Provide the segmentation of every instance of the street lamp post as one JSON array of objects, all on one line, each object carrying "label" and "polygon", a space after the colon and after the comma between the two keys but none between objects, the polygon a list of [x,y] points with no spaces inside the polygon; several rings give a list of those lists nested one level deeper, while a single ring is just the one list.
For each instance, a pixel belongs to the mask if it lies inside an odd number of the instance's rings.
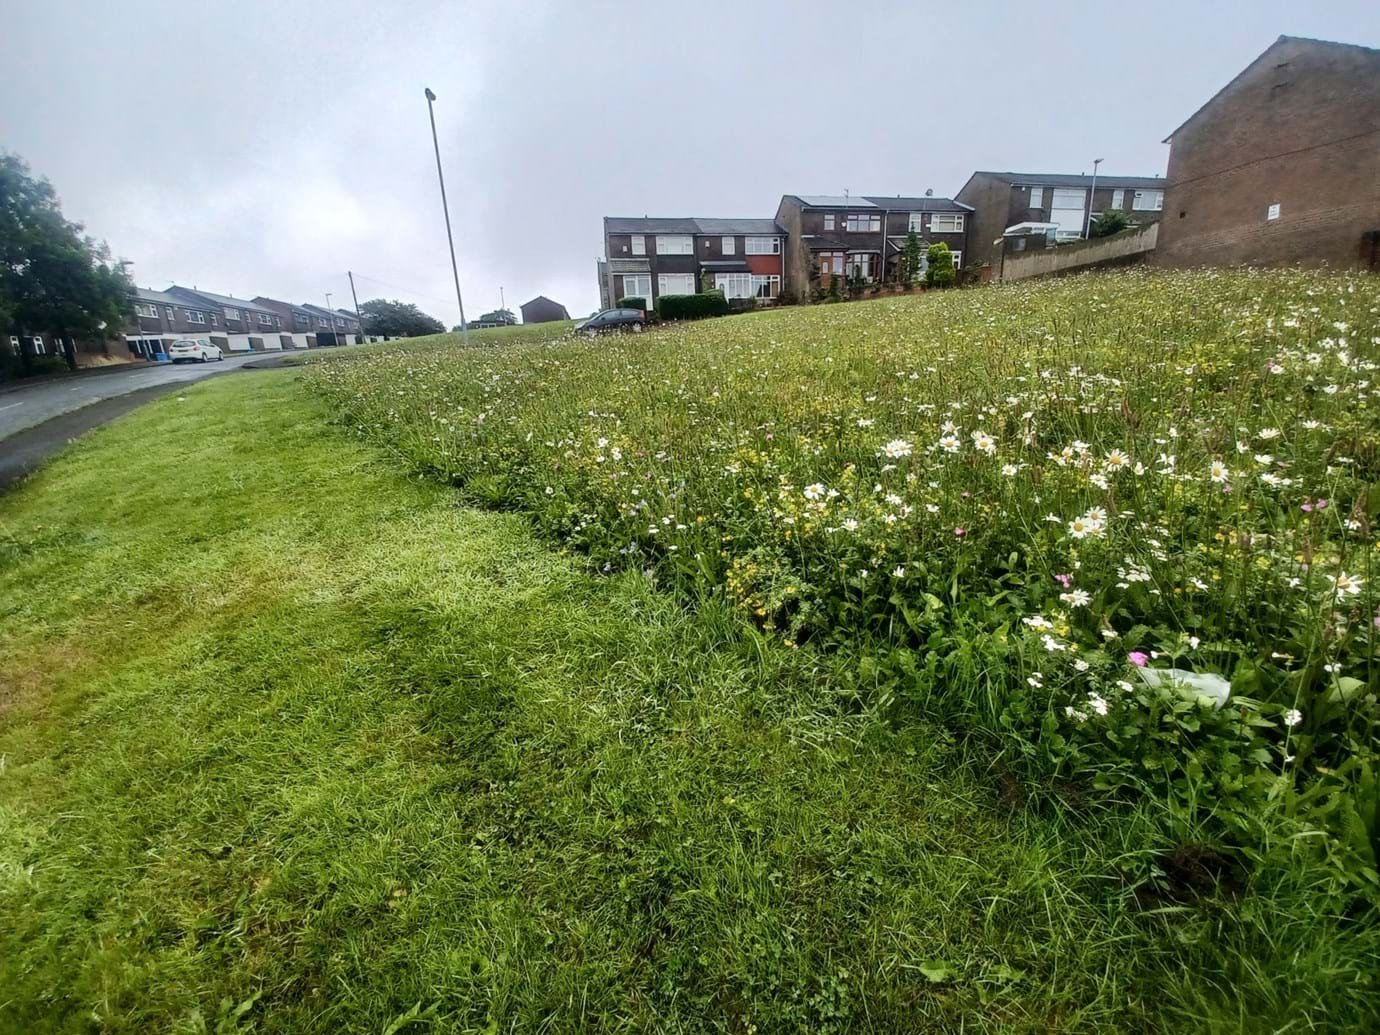
[{"label": "street lamp post", "polygon": [[468,327],[464,313],[449,214],[434,114],[434,103],[436,96],[429,87],[425,88],[434,147],[441,195],[454,281],[461,321],[462,341],[467,347],[468,343]]},{"label": "street lamp post", "polygon": [[326,309],[331,318],[330,331],[335,338],[335,344],[338,345],[340,344],[339,336],[335,333],[335,322],[336,318],[331,305],[332,292],[326,292],[325,296],[327,304]]},{"label": "street lamp post", "polygon": [[1092,207],[1094,200],[1097,178],[1098,165],[1105,159],[1099,158],[1094,161],[1094,171],[1088,197],[1088,203],[1085,222],[1085,229],[1084,238],[1087,239],[1090,234],[1090,226],[1092,214]]}]

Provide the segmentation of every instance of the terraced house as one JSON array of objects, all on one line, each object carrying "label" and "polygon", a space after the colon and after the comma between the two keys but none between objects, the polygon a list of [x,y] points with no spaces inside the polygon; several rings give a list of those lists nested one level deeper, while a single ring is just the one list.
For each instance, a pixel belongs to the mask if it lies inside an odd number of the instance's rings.
[{"label": "terraced house", "polygon": [[223,334],[218,307],[177,295],[137,287],[130,298],[132,314],[123,337],[132,356],[149,359],[159,354],[165,354],[172,342],[180,338],[195,337],[209,337]]},{"label": "terraced house", "polygon": [[974,264],[994,263],[1001,251],[1004,236],[1045,230],[1057,243],[1084,237],[1090,222],[1110,208],[1124,211],[1132,225],[1161,220],[1167,181],[1160,177],[974,171],[956,198],[974,209],[973,232],[968,260]]},{"label": "terraced house", "polygon": [[190,336],[208,336],[226,352],[277,351],[283,347],[280,335],[283,328],[281,317],[273,311],[250,301],[198,289],[190,289],[175,285],[168,288],[165,293],[180,300],[181,305],[207,310],[215,321],[200,334]]},{"label": "terraced house", "polygon": [[812,291],[828,289],[831,279],[858,279],[867,284],[898,283],[902,275],[901,260],[909,233],[914,230],[924,246],[945,242],[953,254],[956,269],[969,261],[968,235],[973,207],[952,199],[931,196],[841,196],[788,194],[781,198],[775,220],[787,234],[786,287],[794,299],[807,300]]},{"label": "terraced house", "polygon": [[730,299],[756,299],[769,304],[781,294],[783,279],[782,254],[785,234],[773,219],[604,217],[605,260],[600,266],[602,299],[641,298],[652,308],[663,295],[693,294],[707,286],[718,288]]}]

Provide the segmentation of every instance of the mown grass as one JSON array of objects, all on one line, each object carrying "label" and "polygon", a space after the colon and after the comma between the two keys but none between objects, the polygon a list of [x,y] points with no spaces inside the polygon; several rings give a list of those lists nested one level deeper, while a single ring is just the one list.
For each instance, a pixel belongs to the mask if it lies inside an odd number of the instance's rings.
[{"label": "mown grass", "polygon": [[282,371],[216,379],[146,408],[89,437],[0,503],[0,1027],[13,1032],[815,1031],[1360,1030],[1375,1020],[1374,947],[1340,919],[1300,914],[1298,889],[1257,883],[1243,892],[1144,879],[1168,845],[1150,815],[1027,803],[994,763],[925,721],[858,710],[827,660],[752,631],[713,602],[690,614],[637,570],[599,579],[535,541],[524,518],[457,508],[451,489],[409,477],[376,451],[327,426],[327,411]]}]

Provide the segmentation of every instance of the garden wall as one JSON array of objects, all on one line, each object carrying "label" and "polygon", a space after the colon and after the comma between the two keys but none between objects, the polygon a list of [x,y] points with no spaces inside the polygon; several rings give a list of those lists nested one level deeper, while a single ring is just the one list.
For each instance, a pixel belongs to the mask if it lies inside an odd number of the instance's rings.
[{"label": "garden wall", "polygon": [[1101,266],[1126,265],[1143,261],[1156,246],[1159,224],[1155,222],[1142,227],[1126,231],[1104,238],[1096,238],[1025,254],[1006,256],[1003,262],[1000,277],[1003,282],[1057,274]]}]

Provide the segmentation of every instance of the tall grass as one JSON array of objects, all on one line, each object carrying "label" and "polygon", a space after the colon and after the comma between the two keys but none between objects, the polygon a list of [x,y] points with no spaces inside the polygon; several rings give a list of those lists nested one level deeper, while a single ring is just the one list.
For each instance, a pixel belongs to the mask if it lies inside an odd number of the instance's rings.
[{"label": "tall grass", "polygon": [[1247,853],[1264,849],[1266,815],[1324,828],[1315,860],[1352,893],[1376,896],[1380,814],[1375,788],[1379,615],[1375,576],[1380,459],[1376,362],[1380,341],[1380,287],[1374,277],[1301,272],[1129,273],[828,308],[786,310],[677,327],[626,340],[548,342],[499,350],[456,351],[449,343],[313,367],[308,378],[356,428],[489,505],[519,509],[603,571],[643,568],[698,599],[720,599],[784,643],[859,651],[855,691],[871,705],[901,699],[1009,742],[1019,770],[1045,784],[1073,777],[1109,794],[1146,791],[1170,801],[1185,831],[1212,815],[1217,836]]}]

